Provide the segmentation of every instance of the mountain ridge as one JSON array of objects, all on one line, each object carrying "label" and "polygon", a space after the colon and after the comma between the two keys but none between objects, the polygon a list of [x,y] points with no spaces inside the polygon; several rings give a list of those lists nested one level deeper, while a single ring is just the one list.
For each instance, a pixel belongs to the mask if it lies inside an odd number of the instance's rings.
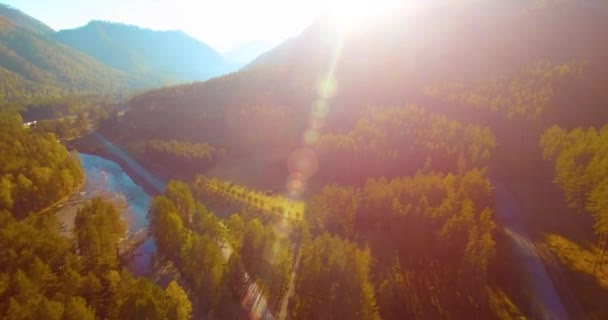
[{"label": "mountain ridge", "polygon": [[79,28],[56,31],[42,22],[12,6],[0,4],[0,89],[0,97],[4,98],[4,103],[28,104],[33,99],[55,98],[67,94],[88,94],[122,96],[127,93],[151,88],[206,80],[235,70],[241,65],[225,61],[221,54],[211,47],[179,30],[158,31],[127,24],[95,20]]},{"label": "mountain ridge", "polygon": [[110,66],[128,73],[133,73],[156,77],[165,80],[166,84],[179,82],[202,81],[234,70],[233,65],[225,61],[219,52],[208,45],[188,35],[180,30],[159,31],[128,24],[94,20],[84,26],[73,29],[61,30],[54,35],[55,39],[90,55]]},{"label": "mountain ridge", "polygon": [[123,73],[106,66],[85,54],[55,41],[50,37],[52,29],[41,22],[12,7],[0,6],[0,69],[3,75],[0,79],[0,94],[4,99],[4,103],[26,103],[32,99],[45,98],[51,98],[66,94],[94,92],[98,94],[105,94],[114,95],[121,91],[128,83],[129,77]]}]

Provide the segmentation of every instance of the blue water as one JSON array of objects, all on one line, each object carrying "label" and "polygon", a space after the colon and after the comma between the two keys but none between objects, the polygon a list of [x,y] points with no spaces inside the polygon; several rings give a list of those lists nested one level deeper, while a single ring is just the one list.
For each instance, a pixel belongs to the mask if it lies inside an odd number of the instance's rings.
[{"label": "blue water", "polygon": [[[128,226],[128,231],[130,235],[140,232],[148,227],[147,212],[151,197],[125,173],[121,167],[115,162],[101,157],[80,153],[81,163],[86,174],[85,187],[83,191],[85,198],[91,198],[99,196],[115,198],[127,204],[127,207],[123,214]],[[133,257],[128,266],[131,271],[138,275],[143,275],[151,266],[153,255],[156,249],[155,243],[152,239],[148,239],[135,250]]]},{"label": "blue water", "polygon": [[96,132],[92,133],[92,135],[101,142],[104,147],[106,151],[117,157],[123,162],[137,175],[142,179],[143,179],[155,189],[155,191],[161,193],[165,188],[166,183],[162,180],[139,164],[137,160],[131,157],[127,152],[100,133]]}]

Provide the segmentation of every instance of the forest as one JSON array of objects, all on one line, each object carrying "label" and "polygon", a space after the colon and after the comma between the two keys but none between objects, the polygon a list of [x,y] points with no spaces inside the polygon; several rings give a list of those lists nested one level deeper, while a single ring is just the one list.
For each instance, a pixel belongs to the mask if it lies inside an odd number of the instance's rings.
[{"label": "forest", "polygon": [[0,210],[0,310],[1,317],[7,319],[55,319],[60,320],[75,319],[191,319],[192,306],[185,291],[175,282],[171,282],[164,289],[144,278],[136,278],[123,268],[118,248],[126,236],[125,223],[118,210],[113,204],[99,198],[88,201],[76,212],[73,238],[60,233],[59,222],[53,212],[52,205],[78,190],[83,181],[83,173],[77,156],[69,153],[53,134],[41,132],[25,127],[17,113],[0,112],[1,159]]},{"label": "forest", "polygon": [[198,316],[215,314],[221,318],[238,318],[242,312],[241,303],[248,304],[243,300],[252,293],[265,300],[269,310],[274,313],[280,306],[279,302],[286,290],[288,279],[293,267],[293,253],[288,236],[274,228],[267,217],[233,214],[229,218],[221,219],[195,199],[189,186],[183,182],[173,181],[168,184],[164,193],[153,200],[150,210],[151,232],[158,246],[160,253],[176,266],[192,293],[191,298],[195,307],[194,312]]},{"label": "forest", "polygon": [[1,196],[0,209],[11,211],[17,218],[22,218],[33,212],[43,210],[60,199],[73,193],[83,182],[83,174],[76,156],[69,153],[52,133],[39,133],[34,130],[24,127],[21,118],[17,113],[5,112],[0,112],[0,147],[3,151],[0,155],[0,192]]},{"label": "forest", "polygon": [[2,286],[0,292],[0,314],[7,319],[54,319],[58,320],[131,319],[190,319],[192,305],[183,289],[175,282],[171,282],[164,290],[145,278],[136,278],[120,266],[117,247],[120,239],[125,237],[125,227],[117,209],[113,205],[98,198],[92,200],[79,210],[76,216],[76,235],[71,239],[59,234],[54,216],[33,214],[17,221],[9,211],[1,210],[0,215],[0,240],[4,248],[0,252],[0,277]]},{"label": "forest", "polygon": [[198,144],[175,140],[164,140],[154,139],[148,141],[145,146],[146,150],[146,156],[154,161],[162,164],[174,171],[199,172],[219,161],[225,156],[226,151],[221,148],[216,148],[208,144]]},{"label": "forest", "polygon": [[593,262],[593,272],[606,270],[604,264],[606,252],[608,248],[608,125],[598,130],[594,128],[583,129],[577,128],[571,131],[567,131],[558,126],[553,126],[545,131],[541,138],[541,146],[544,158],[554,163],[554,181],[561,189],[568,206],[581,214],[583,213],[591,215],[593,222],[593,231],[596,237],[598,253]]}]

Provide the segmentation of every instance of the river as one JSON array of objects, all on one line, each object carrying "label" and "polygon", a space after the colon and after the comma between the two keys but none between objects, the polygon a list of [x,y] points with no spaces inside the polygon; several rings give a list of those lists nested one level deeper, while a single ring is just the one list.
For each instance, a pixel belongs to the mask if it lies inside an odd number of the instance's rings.
[{"label": "river", "polygon": [[[134,234],[148,227],[147,211],[151,198],[141,186],[137,185],[129,175],[115,162],[104,158],[83,153],[79,153],[86,176],[84,196],[88,198],[103,194],[122,198],[127,205],[124,216],[128,224],[129,234]],[[142,166],[125,151],[99,133],[92,134],[103,144],[105,151],[116,157],[130,169],[139,178],[158,192],[162,192],[167,184]],[[240,302],[248,311],[257,318],[274,319],[262,290],[257,282],[252,282],[247,287],[246,298]],[[152,265],[153,256],[156,250],[156,246],[152,239],[148,239],[135,250],[128,265],[129,270],[136,275],[145,275]],[[223,257],[228,261],[233,250],[229,242],[223,241],[222,250]],[[246,271],[241,276],[249,282],[250,277]]]},{"label": "river", "polygon": [[[84,198],[90,198],[98,196],[114,197],[127,205],[123,215],[127,223],[129,235],[133,235],[139,232],[143,232],[148,226],[147,212],[149,204],[151,200],[151,196],[147,193],[138,185],[133,180],[116,162],[100,157],[83,153],[79,153],[83,169],[85,171],[86,177],[83,193]],[[130,271],[137,275],[143,275],[150,269],[153,256],[156,250],[155,242],[150,238],[143,242],[133,253],[131,260],[128,264]]]}]

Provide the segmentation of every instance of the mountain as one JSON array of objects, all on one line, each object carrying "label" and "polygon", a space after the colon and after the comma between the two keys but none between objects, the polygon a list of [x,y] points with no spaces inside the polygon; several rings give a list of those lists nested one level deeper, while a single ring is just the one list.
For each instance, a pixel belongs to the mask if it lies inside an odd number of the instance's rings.
[{"label": "mountain", "polygon": [[11,7],[0,5],[0,75],[0,95],[5,103],[20,103],[43,97],[54,97],[65,94],[79,93],[115,94],[128,87],[130,79],[123,73],[108,67],[83,53],[60,43],[52,39],[53,30],[42,23]]},{"label": "mountain", "polygon": [[11,6],[0,4],[0,95],[3,99],[3,104],[10,103],[25,104],[37,99],[54,98],[68,94],[122,95],[127,92],[171,84],[204,80],[233,71],[242,64],[227,61],[212,48],[180,31],[155,31],[127,25],[106,22],[94,21],[80,28],[55,32],[52,28]]},{"label": "mountain", "polygon": [[156,78],[166,83],[190,82],[208,79],[234,70],[234,66],[223,59],[221,55],[212,48],[180,31],[157,31],[140,28],[136,26],[98,21],[93,21],[80,28],[59,31],[53,36],[60,42],[86,53],[107,65],[127,73]]},{"label": "mountain", "polygon": [[[419,12],[398,11],[346,33],[341,32],[329,18],[322,16],[300,35],[263,54],[240,71],[204,82],[152,90],[131,99],[124,136],[146,138],[184,140],[221,146],[240,155],[280,154],[274,165],[280,169],[288,153],[301,143],[301,133],[313,123],[320,127],[310,116],[320,112],[323,116],[323,133],[338,133],[351,130],[368,109],[416,104],[459,120],[498,126],[501,137],[511,135],[512,124],[504,124],[505,119],[521,120],[521,126],[531,120],[574,126],[597,122],[608,116],[608,95],[601,84],[608,83],[608,43],[601,41],[608,26],[608,5],[600,1],[508,2],[475,2],[441,5]],[[507,148],[520,146],[508,137],[501,152],[514,154]]]},{"label": "mountain", "polygon": [[[479,81],[501,76],[510,76],[538,62],[545,61],[556,64],[578,61],[596,64],[605,69],[601,63],[608,52],[608,45],[599,40],[608,23],[605,3],[590,1],[561,2],[541,8],[513,5],[506,1],[499,4],[482,2],[467,6],[441,7],[418,14],[414,19],[406,13],[396,12],[362,30],[353,32],[340,39],[339,33],[328,19],[319,19],[299,36],[289,40],[257,58],[241,72],[205,83],[178,88],[203,100],[206,95],[233,103],[236,97],[218,94],[218,85],[243,89],[230,95],[251,94],[250,99],[271,104],[282,103],[305,91],[309,95],[315,95],[315,83],[330,71],[332,59],[341,40],[342,48],[334,67],[338,85],[337,96],[363,104],[375,96],[380,97],[383,103],[402,103],[410,94],[425,95],[425,87],[439,82],[454,81]],[[164,96],[178,90],[162,89],[142,96]],[[304,90],[294,91],[292,86],[304,86]],[[354,96],[366,96],[363,100],[354,100]],[[286,88],[281,99],[275,97]],[[260,75],[263,81],[252,81]],[[597,72],[588,67],[587,72]],[[379,91],[391,93],[379,95]]]},{"label": "mountain", "polygon": [[263,42],[251,42],[244,45],[238,47],[226,52],[222,53],[223,57],[229,62],[236,63],[242,65],[249,63],[265,52],[273,47],[267,43]]}]

